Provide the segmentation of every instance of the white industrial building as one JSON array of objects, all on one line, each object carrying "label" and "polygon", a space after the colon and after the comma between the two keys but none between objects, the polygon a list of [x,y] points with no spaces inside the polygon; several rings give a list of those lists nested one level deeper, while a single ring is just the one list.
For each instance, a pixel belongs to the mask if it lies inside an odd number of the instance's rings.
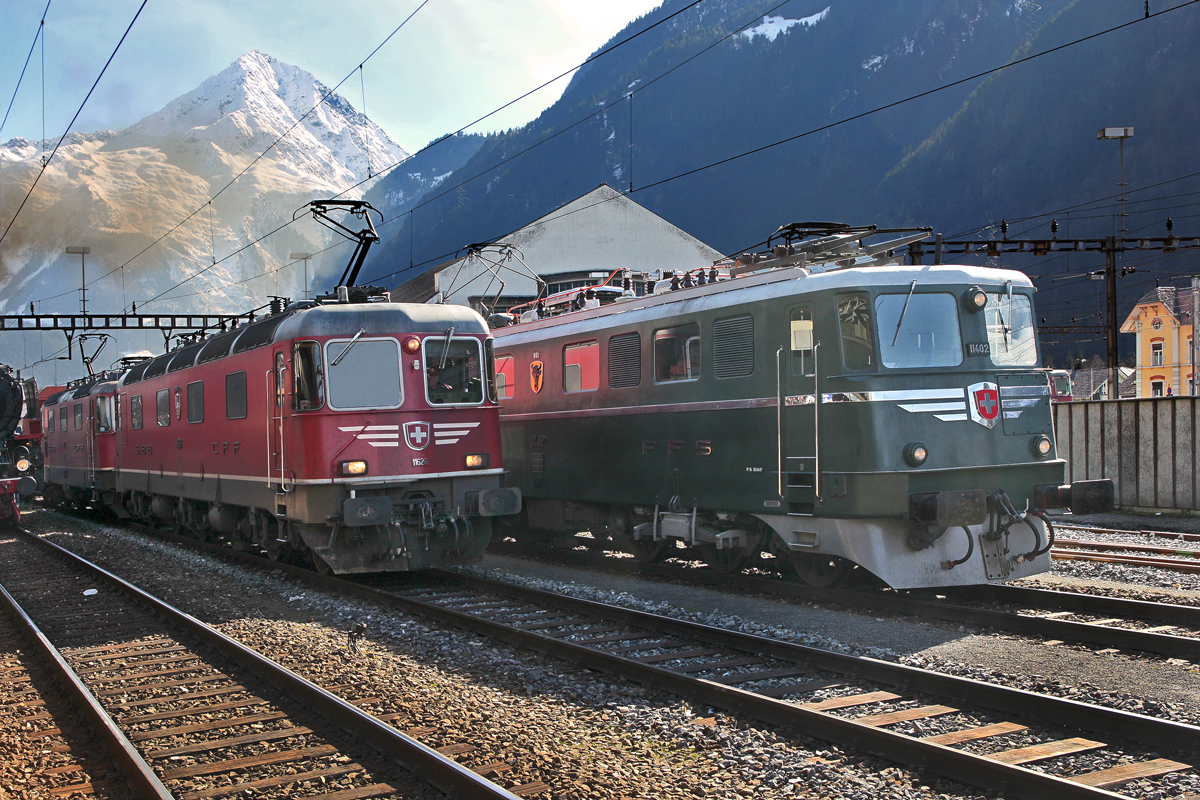
[{"label": "white industrial building", "polygon": [[[549,294],[577,287],[602,284],[616,270],[628,270],[639,283],[644,274],[691,270],[711,266],[722,254],[603,183],[596,189],[496,241],[482,252],[443,263],[391,291],[394,302],[447,302],[480,308],[483,302],[490,308],[498,292],[497,312],[535,299],[539,291],[530,271],[545,280]],[[489,268],[488,262],[504,261],[505,269]],[[621,286],[619,272],[612,285]]]}]

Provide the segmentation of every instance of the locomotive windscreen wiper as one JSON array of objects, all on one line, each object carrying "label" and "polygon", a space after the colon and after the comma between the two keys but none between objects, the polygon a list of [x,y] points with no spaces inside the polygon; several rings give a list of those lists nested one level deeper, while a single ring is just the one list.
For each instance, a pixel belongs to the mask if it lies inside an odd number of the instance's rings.
[{"label": "locomotive windscreen wiper", "polygon": [[452,337],[455,330],[455,326],[452,326],[447,330],[445,343],[440,361],[439,370],[444,369],[448,356]]},{"label": "locomotive windscreen wiper", "polygon": [[360,337],[364,335],[365,329],[360,328],[358,332],[354,336],[339,355],[331,362],[331,366],[336,367],[344,358],[348,353],[352,347],[356,344]]},{"label": "locomotive windscreen wiper", "polygon": [[902,324],[913,293],[915,289],[916,281],[915,279],[910,283],[910,288],[896,327],[892,343],[892,347],[895,347]]}]

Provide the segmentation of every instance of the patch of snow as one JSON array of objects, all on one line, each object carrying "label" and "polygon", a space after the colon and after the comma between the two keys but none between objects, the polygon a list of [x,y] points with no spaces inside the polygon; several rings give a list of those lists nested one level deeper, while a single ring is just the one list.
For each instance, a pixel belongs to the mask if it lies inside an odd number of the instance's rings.
[{"label": "patch of snow", "polygon": [[801,25],[810,27],[825,19],[832,7],[828,5],[824,10],[807,17],[796,19],[790,19],[780,16],[764,16],[763,21],[758,25],[742,32],[741,36],[749,40],[761,35],[773,42],[779,34],[784,32],[796,25]]},{"label": "patch of snow", "polygon": [[873,72],[878,70],[886,60],[886,56],[874,56],[863,61],[862,67]]}]

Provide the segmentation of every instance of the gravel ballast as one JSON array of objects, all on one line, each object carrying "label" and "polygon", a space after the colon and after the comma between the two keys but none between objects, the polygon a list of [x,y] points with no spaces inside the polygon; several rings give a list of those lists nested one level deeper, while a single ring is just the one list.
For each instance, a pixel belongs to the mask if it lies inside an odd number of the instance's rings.
[{"label": "gravel ballast", "polygon": [[[555,798],[681,797],[977,797],[982,793],[876,759],[783,732],[747,725],[725,715],[606,676],[579,669],[364,603],[303,588],[279,574],[256,573],[129,532],[40,512],[24,519],[34,531],[95,561],[323,685],[346,687],[345,696],[381,698],[368,708],[374,713],[403,713],[402,727],[433,747],[470,742],[478,749],[460,760],[470,764],[503,761],[513,768],[493,778],[505,786],[545,780]],[[1131,710],[1141,701],[1145,712],[1193,723],[1200,719],[1199,681],[1195,665],[1120,655],[1099,655],[1084,648],[1054,647],[1018,637],[953,630],[932,623],[851,613],[766,598],[754,598],[489,556],[478,570],[531,585],[845,652],[888,659]],[[1192,772],[1169,781],[1164,798],[1200,791]],[[361,655],[347,650],[346,632],[361,620],[369,626]],[[1135,783],[1121,793],[1140,795]]]}]

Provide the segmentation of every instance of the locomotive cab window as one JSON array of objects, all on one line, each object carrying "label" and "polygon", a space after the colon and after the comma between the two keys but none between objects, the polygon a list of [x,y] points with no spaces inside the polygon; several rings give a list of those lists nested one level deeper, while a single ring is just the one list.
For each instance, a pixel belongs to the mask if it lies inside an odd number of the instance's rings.
[{"label": "locomotive cab window", "polygon": [[247,382],[245,370],[233,373],[227,374],[225,382],[226,394],[226,417],[230,420],[247,418]]},{"label": "locomotive cab window", "polygon": [[324,373],[321,355],[320,344],[316,342],[299,342],[294,345],[294,355],[293,359],[294,375],[293,408],[300,411],[319,409],[324,405]]},{"label": "locomotive cab window", "polygon": [[514,357],[510,354],[500,354],[495,357],[496,383],[496,400],[510,399],[515,395],[516,373]]},{"label": "locomotive cab window", "polygon": [[166,427],[170,425],[171,415],[171,394],[169,389],[162,389],[157,391],[156,396],[156,418],[157,426],[162,427]]},{"label": "locomotive cab window", "polygon": [[1030,299],[1027,295],[1002,292],[997,294],[989,293],[984,312],[992,362],[998,366],[1033,366],[1038,362],[1034,324]]},{"label": "locomotive cab window", "polygon": [[701,374],[699,325],[693,323],[686,325],[655,331],[653,352],[655,377],[657,383],[693,380],[697,380]]},{"label": "locomotive cab window", "polygon": [[563,390],[568,393],[597,390],[599,385],[599,344],[596,339],[585,342],[574,343],[565,346],[563,352]]},{"label": "locomotive cab window", "polygon": [[83,412],[82,403],[77,403],[73,405],[74,415],[74,430],[81,430],[83,426]]},{"label": "locomotive cab window", "polygon": [[59,409],[59,427],[60,431],[66,433],[69,429],[69,411],[65,405]]},{"label": "locomotive cab window", "polygon": [[95,422],[96,431],[102,433],[110,432],[114,429],[113,414],[113,397],[109,396],[100,396],[96,397]]},{"label": "locomotive cab window", "polygon": [[335,409],[398,408],[401,404],[400,350],[398,341],[389,338],[371,339],[358,338],[327,342],[325,355],[327,362],[327,396],[330,407]]},{"label": "locomotive cab window", "polygon": [[483,393],[480,342],[474,338],[449,339],[445,336],[430,336],[423,341],[426,376],[426,394],[429,404],[478,404],[483,402]]},{"label": "locomotive cab window", "polygon": [[953,294],[905,292],[879,295],[875,302],[875,313],[878,324],[882,365],[889,368],[932,367],[956,366],[962,363],[963,355],[958,315],[958,300]]},{"label": "locomotive cab window", "polygon": [[204,418],[204,394],[202,381],[195,381],[187,384],[187,418],[189,423],[196,423],[203,422]]},{"label": "locomotive cab window", "polygon": [[844,367],[848,370],[859,372],[873,369],[874,337],[869,298],[864,294],[855,294],[841,298],[838,302],[838,314],[842,353]]},{"label": "locomotive cab window", "polygon": [[143,404],[141,395],[133,395],[130,399],[130,407],[131,429],[142,429],[143,425]]}]

